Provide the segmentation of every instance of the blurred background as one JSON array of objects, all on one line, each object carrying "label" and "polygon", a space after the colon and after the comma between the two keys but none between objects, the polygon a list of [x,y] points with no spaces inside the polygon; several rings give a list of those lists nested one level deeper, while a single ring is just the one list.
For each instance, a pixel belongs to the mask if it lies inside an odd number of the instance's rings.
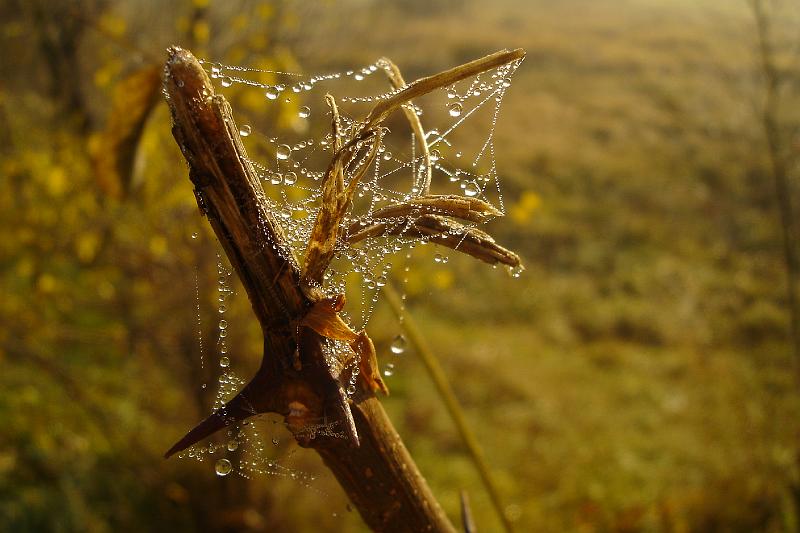
[{"label": "blurred background", "polygon": [[[363,531],[360,519],[315,454],[299,448],[279,423],[264,429],[269,454],[288,471],[302,472],[311,483],[276,475],[217,477],[212,463],[162,458],[163,451],[211,409],[219,370],[213,357],[199,358],[196,305],[200,303],[208,340],[215,326],[217,244],[198,210],[159,88],[166,46],[179,43],[201,57],[247,67],[315,73],[359,67],[388,55],[410,80],[507,47],[524,47],[528,53],[503,104],[496,132],[496,151],[508,215],[489,227],[499,241],[520,253],[528,269],[518,280],[454,253],[445,266],[433,260],[434,249],[415,253],[405,287],[407,307],[441,358],[495,474],[508,516],[521,531],[800,531],[800,405],[797,337],[792,341],[792,300],[786,271],[797,277],[800,138],[800,3],[794,0],[494,0],[334,0],[321,2],[234,0],[2,0],[0,15],[0,352],[0,531]],[[457,520],[459,490],[468,490],[479,531],[496,531],[501,526],[433,386],[410,348],[396,362],[385,406],[448,515]],[[256,368],[262,344],[242,291],[229,303],[231,357],[245,378]],[[264,95],[231,92],[233,109],[264,131],[293,128],[282,116],[259,114]],[[382,302],[368,328],[383,361],[402,326]]]}]

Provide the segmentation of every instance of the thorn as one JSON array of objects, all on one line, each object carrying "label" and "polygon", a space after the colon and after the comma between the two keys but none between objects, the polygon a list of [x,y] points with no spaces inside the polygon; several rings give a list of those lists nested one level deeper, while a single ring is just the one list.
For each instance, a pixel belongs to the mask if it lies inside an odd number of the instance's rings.
[{"label": "thorn", "polygon": [[461,514],[462,521],[465,533],[476,533],[477,530],[473,519],[470,507],[468,494],[463,488],[460,492]]}]

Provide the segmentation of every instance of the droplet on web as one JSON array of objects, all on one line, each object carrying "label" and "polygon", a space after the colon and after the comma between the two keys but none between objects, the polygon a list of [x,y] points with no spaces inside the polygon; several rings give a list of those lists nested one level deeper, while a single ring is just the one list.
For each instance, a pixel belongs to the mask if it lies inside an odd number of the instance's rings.
[{"label": "droplet on web", "polygon": [[481,191],[480,187],[475,181],[471,181],[466,183],[464,187],[464,194],[469,197],[475,197],[479,195]]},{"label": "droplet on web", "polygon": [[454,102],[448,106],[448,111],[451,117],[456,117],[460,116],[463,110],[463,106],[459,103],[458,102]]},{"label": "droplet on web", "polygon": [[405,352],[407,345],[407,341],[405,337],[401,334],[395,337],[390,345],[390,349],[393,354],[399,355]]},{"label": "droplet on web", "polygon": [[292,150],[291,147],[285,144],[282,144],[277,147],[276,155],[278,159],[283,160],[288,160],[291,155]]},{"label": "droplet on web", "polygon": [[231,462],[227,459],[222,458],[218,460],[215,465],[215,470],[218,476],[222,477],[228,475],[232,470],[232,466]]},{"label": "droplet on web", "polygon": [[297,180],[297,175],[295,172],[291,171],[284,174],[283,179],[284,183],[288,185],[293,185]]},{"label": "droplet on web", "polygon": [[280,93],[277,88],[277,87],[272,86],[268,86],[265,91],[265,95],[268,99],[273,100],[277,99]]},{"label": "droplet on web", "polygon": [[229,87],[233,84],[233,80],[230,77],[226,76],[222,77],[220,81],[222,86],[225,87]]},{"label": "droplet on web", "polygon": [[251,126],[247,124],[245,124],[240,127],[239,132],[242,137],[246,137],[250,135],[251,133]]},{"label": "droplet on web", "polygon": [[387,363],[384,368],[383,374],[387,377],[391,377],[394,373],[394,364],[392,363]]},{"label": "droplet on web", "polygon": [[307,106],[302,106],[298,111],[298,116],[301,118],[307,118],[310,116],[311,112],[310,108]]}]

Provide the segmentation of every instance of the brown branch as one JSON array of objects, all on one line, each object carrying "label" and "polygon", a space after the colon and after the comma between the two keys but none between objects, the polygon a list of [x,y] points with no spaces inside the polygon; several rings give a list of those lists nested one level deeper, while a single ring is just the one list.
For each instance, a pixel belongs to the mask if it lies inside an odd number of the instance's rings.
[{"label": "brown branch", "polygon": [[[255,377],[230,403],[201,423],[169,451],[168,455],[187,447],[232,422],[264,411],[282,414],[299,444],[316,450],[336,476],[367,524],[376,531],[455,531],[444,514],[373,393],[371,386],[360,375],[358,390],[349,400],[343,389],[338,370],[326,363],[325,338],[311,328],[298,325],[313,307],[325,304],[318,290],[302,286],[299,267],[275,217],[269,211],[259,179],[248,159],[226,101],[216,94],[202,67],[188,51],[171,47],[165,71],[165,88],[173,119],[173,133],[186,158],[201,211],[206,215],[244,286],[264,334],[264,360]],[[319,420],[327,420],[350,436],[348,440],[315,432]],[[346,143],[340,151],[352,150],[353,159],[338,159],[346,169],[356,156],[356,144]],[[356,175],[369,164],[353,167]],[[364,129],[361,141],[368,139],[368,129]],[[300,359],[300,370],[293,365],[296,357]]]}]

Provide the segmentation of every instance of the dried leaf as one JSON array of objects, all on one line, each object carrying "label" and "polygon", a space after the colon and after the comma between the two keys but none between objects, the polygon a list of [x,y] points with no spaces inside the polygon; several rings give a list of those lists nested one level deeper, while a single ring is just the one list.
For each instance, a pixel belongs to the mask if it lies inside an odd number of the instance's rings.
[{"label": "dried leaf", "polygon": [[467,254],[490,264],[500,263],[513,268],[521,268],[521,260],[517,254],[497,244],[490,235],[478,229],[464,226],[447,218],[438,215],[426,214],[414,219],[403,217],[399,221],[389,222],[378,222],[361,228],[355,233],[349,235],[348,242],[353,243],[369,237],[392,235],[414,238],[427,237],[430,241]]},{"label": "dried leaf", "polygon": [[384,395],[389,395],[388,387],[382,379],[380,375],[376,352],[373,342],[368,336],[364,330],[358,336],[356,340],[349,345],[359,356],[359,365],[360,375],[364,381],[369,390],[376,393],[379,389]]},{"label": "dried leaf", "polygon": [[125,195],[130,188],[134,160],[146,121],[155,106],[161,85],[161,68],[157,66],[148,66],[134,72],[122,80],[114,87],[111,108],[106,128],[101,132],[92,148],[94,166],[99,187],[108,195],[117,198]]},{"label": "dried leaf", "polygon": [[302,326],[309,327],[322,336],[334,340],[341,340],[350,343],[354,342],[359,336],[342,320],[338,313],[343,307],[344,303],[344,295],[338,295],[332,298],[328,298],[315,302],[299,324]]}]

